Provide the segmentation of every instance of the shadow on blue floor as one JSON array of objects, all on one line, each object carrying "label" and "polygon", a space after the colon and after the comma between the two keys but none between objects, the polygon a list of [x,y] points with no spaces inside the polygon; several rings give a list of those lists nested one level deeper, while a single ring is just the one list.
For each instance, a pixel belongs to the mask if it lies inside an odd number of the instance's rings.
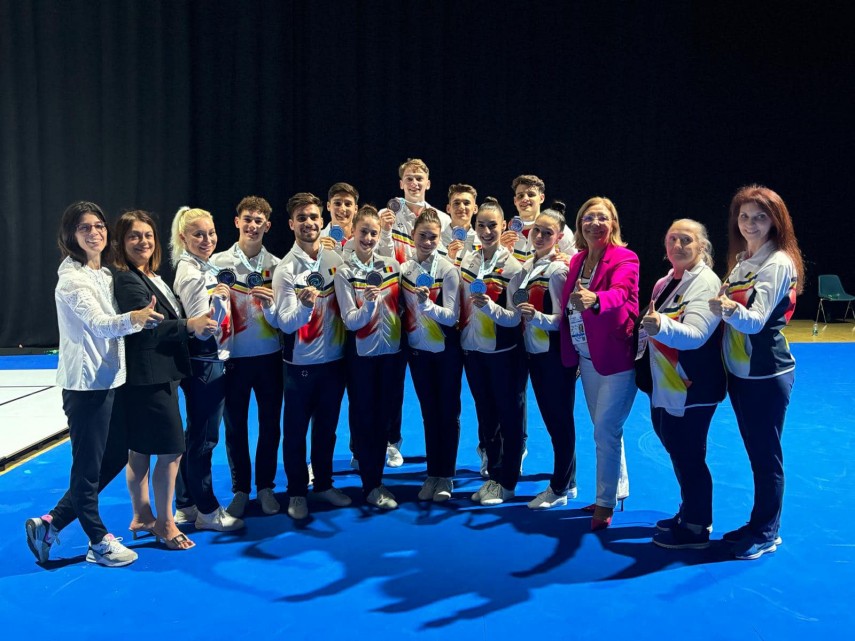
[{"label": "shadow on blue floor", "polygon": [[[492,509],[474,505],[468,498],[482,483],[476,471],[474,410],[466,394],[454,499],[444,504],[418,503],[416,495],[424,477],[424,446],[414,394],[408,385],[405,412],[404,467],[387,471],[385,482],[403,504],[397,512],[381,513],[363,506],[357,476],[349,470],[347,425],[341,423],[335,461],[336,484],[355,500],[352,508],[336,508],[310,499],[311,518],[298,525],[284,514],[268,517],[252,502],[243,534],[186,531],[198,544],[189,552],[168,552],[147,538],[132,543],[141,559],[127,569],[106,569],[83,562],[87,540],[77,524],[67,527],[46,568],[36,566],[23,537],[23,520],[48,510],[66,487],[70,455],[66,444],[0,477],[0,614],[9,633],[30,631],[37,616],[67,639],[111,639],[128,631],[129,621],[185,639],[248,637],[334,639],[347,637],[445,639],[585,639],[613,635],[634,639],[657,639],[675,634],[703,639],[801,639],[813,637],[844,638],[855,622],[848,596],[853,578],[852,513],[853,479],[847,468],[855,450],[855,379],[851,374],[855,345],[794,345],[799,367],[784,440],[787,484],[780,551],[753,562],[734,562],[720,542],[703,551],[672,552],[650,544],[655,521],[673,513],[680,499],[667,456],[651,430],[644,397],[638,396],[625,432],[632,495],[607,531],[590,533],[590,516],[579,509],[593,499],[593,445],[590,425],[579,390],[577,425],[579,498],[563,508],[534,513],[524,504],[547,484],[552,455],[548,439],[530,396],[528,456],[516,500]],[[747,519],[752,497],[750,470],[728,402],[717,411],[711,432],[708,457],[715,481],[715,533],[738,527]],[[123,479],[117,479],[102,495],[102,516],[117,536],[131,519]],[[222,444],[215,454],[215,486],[221,502],[229,501],[229,476]],[[280,466],[276,492],[285,507],[285,480]]]}]

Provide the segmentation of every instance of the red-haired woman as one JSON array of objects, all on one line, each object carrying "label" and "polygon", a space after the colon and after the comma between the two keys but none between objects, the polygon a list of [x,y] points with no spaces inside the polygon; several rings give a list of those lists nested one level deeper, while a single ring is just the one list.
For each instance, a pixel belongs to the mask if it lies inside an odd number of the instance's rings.
[{"label": "red-haired woman", "polygon": [[733,553],[737,559],[755,559],[776,549],[781,543],[779,531],[784,487],[783,459],[781,437],[794,377],[795,362],[781,331],[793,314],[797,294],[803,289],[804,269],[788,208],[778,194],[763,186],[751,185],[739,189],[730,204],[728,264],[730,271],[720,295],[709,301],[711,311],[722,318],[725,328],[723,352],[728,374],[728,390],[741,434],[751,463],[755,486],[753,510],[747,524],[723,536],[724,541],[734,544]]}]

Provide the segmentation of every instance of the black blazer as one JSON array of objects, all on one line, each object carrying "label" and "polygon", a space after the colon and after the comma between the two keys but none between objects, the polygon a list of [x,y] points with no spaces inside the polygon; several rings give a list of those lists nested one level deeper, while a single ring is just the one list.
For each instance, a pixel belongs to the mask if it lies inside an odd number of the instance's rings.
[{"label": "black blazer", "polygon": [[113,270],[114,290],[119,309],[123,313],[138,310],[150,304],[152,295],[157,298],[156,311],[164,315],[164,320],[155,328],[142,331],[125,337],[127,383],[131,385],[150,385],[179,380],[191,376],[187,322],[175,313],[158,288],[139,270],[131,266],[128,271]]}]

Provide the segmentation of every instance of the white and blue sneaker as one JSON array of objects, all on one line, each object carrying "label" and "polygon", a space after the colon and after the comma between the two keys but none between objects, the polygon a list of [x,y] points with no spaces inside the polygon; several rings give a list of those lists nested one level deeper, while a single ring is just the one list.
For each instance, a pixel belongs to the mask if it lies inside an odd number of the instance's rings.
[{"label": "white and blue sneaker", "polygon": [[116,538],[111,534],[107,534],[100,543],[94,544],[90,543],[86,558],[88,562],[95,563],[109,567],[120,567],[128,565],[136,561],[138,557],[137,553],[121,544],[121,538]]},{"label": "white and blue sneaker", "polygon": [[757,542],[755,538],[747,537],[735,544],[733,550],[734,557],[739,560],[753,560],[758,558],[767,553],[774,553],[780,541],[780,537],[776,537],[776,539],[771,541],[763,541]]}]

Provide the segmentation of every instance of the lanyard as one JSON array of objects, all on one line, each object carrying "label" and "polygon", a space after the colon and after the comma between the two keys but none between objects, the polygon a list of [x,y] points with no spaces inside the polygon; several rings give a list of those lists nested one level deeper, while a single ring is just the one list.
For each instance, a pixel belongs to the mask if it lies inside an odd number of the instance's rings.
[{"label": "lanyard", "polygon": [[479,268],[477,279],[483,279],[484,276],[490,274],[494,269],[499,257],[500,249],[501,248],[497,248],[490,262],[488,263],[485,262],[483,253],[483,249],[479,252],[481,256],[481,264]]},{"label": "lanyard", "polygon": [[265,248],[262,246],[261,250],[257,256],[257,268],[253,268],[248,258],[238,244],[234,246],[235,253],[243,265],[251,272],[256,271],[260,273],[262,272],[263,265],[265,257]]},{"label": "lanyard", "polygon": [[410,207],[410,205],[423,208],[424,209],[428,207],[427,201],[423,201],[415,202],[409,201],[405,198],[403,198],[403,204],[406,209],[412,213],[414,213]]},{"label": "lanyard", "polygon": [[209,262],[205,261],[185,250],[181,255],[181,259],[190,260],[198,265],[202,271],[211,271],[216,276],[222,270]]},{"label": "lanyard", "polygon": [[319,269],[322,258],[323,252],[323,246],[324,245],[320,244],[317,251],[317,259],[312,259],[305,250],[302,250],[306,257],[306,261],[309,265],[309,269],[310,273],[315,272],[319,272]]},{"label": "lanyard", "polygon": [[432,258],[430,269],[429,272],[422,267],[421,263],[417,263],[418,268],[419,266],[420,273],[424,274],[429,273],[430,277],[435,280],[436,273],[438,266],[437,256],[437,252],[435,251],[431,254]]},{"label": "lanyard", "polygon": [[361,271],[368,272],[372,271],[374,262],[373,255],[373,251],[371,256],[369,264],[362,263],[360,259],[357,256],[355,250],[351,256],[353,262]]},{"label": "lanyard", "polygon": [[524,278],[519,288],[521,290],[525,290],[527,287],[530,281],[543,272],[549,265],[548,257],[544,257],[542,260],[546,261],[545,263],[535,269],[534,265],[534,261],[531,269]]}]

